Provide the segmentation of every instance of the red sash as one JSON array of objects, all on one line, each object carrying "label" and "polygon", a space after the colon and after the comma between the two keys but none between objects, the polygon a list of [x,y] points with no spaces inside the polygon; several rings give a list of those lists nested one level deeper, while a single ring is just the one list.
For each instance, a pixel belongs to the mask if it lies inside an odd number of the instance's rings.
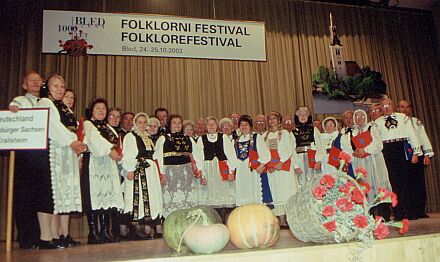
[{"label": "red sash", "polygon": [[222,160],[221,162],[219,159],[218,164],[219,168],[222,179],[224,181],[228,180],[229,171],[229,167],[226,160]]},{"label": "red sash", "polygon": [[258,152],[254,150],[250,150],[249,153],[249,158],[248,156],[249,161],[249,165],[251,169],[255,170],[256,169],[261,165],[260,162],[258,162],[259,157]]},{"label": "red sash", "polygon": [[308,149],[307,152],[308,163],[308,167],[313,169],[315,167],[316,163],[316,150]]},{"label": "red sash", "polygon": [[84,131],[84,117],[81,117],[76,133],[78,138],[78,141],[83,142],[85,134]]},{"label": "red sash", "polygon": [[[275,168],[276,165],[280,162],[280,158],[277,150],[275,149],[270,149],[271,157],[271,158],[270,162],[265,165],[266,166],[265,171],[266,173],[268,168]],[[288,160],[283,163],[281,170],[286,171],[290,171],[291,165],[291,159],[289,158]]]}]

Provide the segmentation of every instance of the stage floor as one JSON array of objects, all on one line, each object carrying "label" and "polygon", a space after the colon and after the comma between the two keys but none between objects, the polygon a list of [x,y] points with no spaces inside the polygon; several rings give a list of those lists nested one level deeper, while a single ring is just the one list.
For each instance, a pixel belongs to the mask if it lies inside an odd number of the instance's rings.
[{"label": "stage floor", "polygon": [[[294,238],[290,230],[282,230],[279,241],[271,248],[254,250],[240,250],[230,243],[221,253],[210,255],[202,255],[178,256],[171,251],[162,239],[142,241],[132,241],[98,245],[86,245],[84,239],[82,245],[74,248],[51,250],[23,250],[18,248],[18,244],[15,241],[11,252],[5,252],[5,242],[1,243],[1,249],[0,261],[10,262],[12,261],[53,262],[76,261],[166,261],[250,261],[254,262],[259,261],[339,261],[336,256],[341,256],[344,261],[348,261],[348,255],[356,245],[356,243],[344,244],[320,245],[312,243],[305,243]],[[431,261],[440,261],[440,213],[432,213],[430,218],[410,221],[410,227],[407,236],[400,236],[397,229],[390,228],[390,235],[386,240],[375,241],[374,247],[363,253],[363,261]]]}]

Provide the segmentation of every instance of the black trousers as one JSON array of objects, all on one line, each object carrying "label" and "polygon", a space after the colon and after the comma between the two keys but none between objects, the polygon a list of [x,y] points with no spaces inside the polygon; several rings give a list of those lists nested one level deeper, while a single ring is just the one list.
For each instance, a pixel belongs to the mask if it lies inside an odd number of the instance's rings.
[{"label": "black trousers", "polygon": [[20,248],[30,248],[39,241],[40,234],[40,230],[37,215],[36,205],[37,191],[38,189],[35,185],[35,178],[34,173],[31,167],[32,156],[32,152],[28,151],[16,151],[14,183],[14,199],[13,197],[14,206],[13,213],[14,211],[15,222],[17,229],[17,235]]},{"label": "black trousers", "polygon": [[420,218],[426,216],[426,202],[427,196],[425,180],[425,167],[423,163],[424,156],[420,156],[417,164],[411,164],[412,171],[410,175],[410,179],[411,181],[413,194],[412,197],[414,200],[412,209],[415,211],[410,215]]},{"label": "black trousers", "polygon": [[411,180],[412,169],[410,160],[406,159],[404,147],[404,142],[400,141],[401,142],[385,143],[383,149],[383,154],[388,171],[390,181],[393,191],[398,196],[398,202],[397,206],[393,208],[393,212],[395,219],[400,220],[406,217],[412,216],[414,212],[414,199],[413,195],[414,187]]}]

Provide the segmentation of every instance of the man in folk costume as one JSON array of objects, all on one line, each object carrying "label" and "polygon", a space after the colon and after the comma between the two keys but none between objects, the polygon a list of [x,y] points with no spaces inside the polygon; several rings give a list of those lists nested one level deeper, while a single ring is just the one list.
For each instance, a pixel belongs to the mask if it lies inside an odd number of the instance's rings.
[{"label": "man in folk costume", "polygon": [[[36,246],[40,234],[37,216],[35,208],[36,189],[33,184],[33,178],[32,173],[29,169],[30,165],[32,151],[26,150],[17,150],[15,160],[14,199],[14,214],[17,231],[17,235],[20,248],[28,249]],[[23,96],[17,96],[9,103],[9,110],[13,112],[17,112],[21,109],[34,108],[36,105],[39,98],[40,90],[43,81],[40,75],[36,72],[30,70],[23,78],[23,82],[21,86],[26,92]]]},{"label": "man in folk costume", "polygon": [[430,217],[426,213],[426,195],[425,174],[424,170],[425,166],[429,166],[431,162],[430,158],[432,158],[434,154],[432,146],[424,127],[421,121],[417,118],[413,117],[412,110],[412,104],[406,100],[402,100],[398,105],[398,111],[405,114],[411,119],[411,123],[415,130],[416,135],[418,135],[423,153],[423,155],[419,156],[418,162],[415,164],[411,164],[412,170],[411,174],[412,178],[413,197],[415,198],[413,207],[414,211],[412,218],[426,218]]},{"label": "man in folk costume", "polygon": [[387,167],[392,188],[398,198],[398,202],[397,206],[393,208],[394,219],[398,221],[406,217],[411,219],[414,218],[414,210],[412,210],[414,200],[411,187],[414,182],[410,180],[412,171],[411,164],[418,163],[418,156],[423,154],[421,149],[419,140],[411,123],[411,119],[402,113],[394,112],[394,105],[391,99],[387,98],[383,98],[380,102],[382,110],[384,115],[375,121],[377,125],[383,144],[383,153]]}]

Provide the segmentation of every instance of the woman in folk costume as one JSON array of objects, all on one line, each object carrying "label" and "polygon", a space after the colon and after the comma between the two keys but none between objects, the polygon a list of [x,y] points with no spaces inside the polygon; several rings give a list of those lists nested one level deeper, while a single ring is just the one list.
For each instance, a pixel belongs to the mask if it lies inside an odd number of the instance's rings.
[{"label": "woman in folk costume", "polygon": [[[342,140],[342,150],[353,155],[352,164],[354,169],[363,168],[367,171],[367,176],[364,180],[369,183],[371,189],[367,196],[370,203],[374,203],[376,195],[379,193],[379,188],[384,188],[391,192],[391,185],[388,176],[388,172],[384,158],[382,154],[383,145],[375,123],[368,124],[367,112],[359,109],[354,112],[353,117],[354,127]],[[388,204],[381,204],[375,212],[378,212],[386,220],[390,220],[390,209]]]},{"label": "woman in folk costume", "polygon": [[251,117],[247,115],[242,115],[239,119],[238,124],[240,131],[240,136],[239,136],[235,146],[238,162],[236,173],[236,205],[239,206],[251,203],[263,203],[263,191],[260,174],[264,172],[264,165],[269,162],[271,158],[271,156],[262,136],[258,133],[252,134],[253,123]]},{"label": "woman in folk costume", "polygon": [[163,208],[162,191],[161,187],[160,174],[158,166],[153,160],[154,148],[153,142],[147,131],[148,117],[145,113],[137,113],[134,118],[134,123],[133,130],[124,137],[123,146],[123,156],[122,163],[123,167],[126,172],[126,178],[124,182],[124,213],[128,213],[132,214],[132,221],[144,222],[152,227],[156,225],[162,216]]},{"label": "woman in folk costume", "polygon": [[338,169],[335,166],[331,165],[331,160],[329,164],[329,160],[330,154],[334,144],[334,141],[338,138],[339,134],[337,127],[337,120],[333,117],[326,117],[322,123],[325,133],[321,134],[321,142],[323,149],[326,153],[320,158],[317,158],[317,160],[321,161],[321,170],[322,174],[331,174],[337,172]]},{"label": "woman in folk costume", "polygon": [[286,227],[287,223],[285,219],[285,205],[288,199],[298,191],[298,181],[294,172],[291,167],[292,147],[292,141],[291,136],[288,131],[282,129],[282,118],[279,112],[271,112],[267,117],[267,121],[269,129],[268,133],[263,137],[271,154],[271,161],[265,165],[267,166],[269,181],[274,204],[274,208],[273,210],[274,214],[280,217],[280,224],[282,227]]},{"label": "woman in folk costume", "polygon": [[197,146],[201,155],[203,162],[201,166],[202,175],[202,179],[206,178],[208,194],[207,204],[217,210],[222,218],[223,222],[226,222],[226,217],[227,215],[235,205],[235,179],[234,170],[237,165],[237,161],[234,149],[234,145],[227,135],[218,132],[218,126],[217,119],[211,116],[206,118],[206,125],[207,133],[198,139]]},{"label": "woman in folk costume", "polygon": [[234,134],[233,125],[233,121],[229,118],[222,118],[222,119],[218,121],[218,124],[220,132],[221,132],[228,137],[229,140],[234,141],[236,137],[236,131]]},{"label": "woman in folk costume", "polygon": [[[87,119],[84,123],[84,130],[89,152],[85,153],[83,157],[83,165],[81,180],[83,208],[87,215],[89,228],[88,243],[93,244],[107,243],[113,241],[110,231],[110,215],[113,209],[122,210],[124,205],[117,163],[122,159],[122,155],[119,135],[106,121],[107,111],[108,108],[106,99],[99,98],[94,100],[89,108]],[[100,231],[98,234],[98,227]]]},{"label": "woman in folk costume", "polygon": [[178,210],[192,207],[198,205],[198,201],[194,175],[192,169],[191,158],[193,154],[195,147],[191,139],[183,134],[182,125],[182,116],[173,113],[168,119],[168,124],[171,132],[161,136],[157,141],[153,158],[158,160],[161,173],[164,177],[163,196],[163,205],[164,209],[163,214],[165,218],[172,212]]},{"label": "woman in folk costume", "polygon": [[298,162],[299,170],[295,168],[295,173],[299,175],[299,186],[303,185],[313,174],[318,173],[321,168],[321,163],[320,159],[322,159],[325,153],[321,144],[321,133],[318,128],[314,127],[310,110],[306,107],[299,107],[295,114],[295,127],[292,132],[295,138],[296,146],[295,150],[298,156]]},{"label": "woman in folk costume", "polygon": [[[201,171],[198,169],[196,164],[194,158],[191,159],[192,163],[192,169],[194,176],[196,179],[196,188],[199,202],[197,203],[200,205],[207,205],[207,200],[208,196],[207,192],[206,179],[205,177],[201,178]],[[194,145],[196,145],[196,139],[194,131],[195,129],[195,125],[193,121],[189,120],[184,120],[183,125],[184,135],[190,137],[191,140]],[[198,149],[197,152],[199,152]],[[201,158],[201,156],[198,157]]]},{"label": "woman in folk costume", "polygon": [[[52,233],[54,237],[62,242],[69,247],[76,246],[81,244],[81,242],[73,240],[73,239],[69,234],[69,226],[70,214],[54,214],[52,218],[52,223],[51,221],[52,229]],[[78,123],[72,109],[74,107],[75,97],[74,91],[71,89],[65,89],[64,95],[62,101],[66,105],[68,110],[66,112],[69,117],[69,122],[68,127],[72,132],[76,132],[77,127]],[[81,163],[81,158],[79,158],[78,163]]]},{"label": "woman in folk costume", "polygon": [[[32,159],[36,165],[32,167],[37,177],[35,186],[38,190],[36,202],[37,213],[40,227],[40,239],[38,243],[38,249],[44,249],[59,248],[66,247],[67,243],[59,238],[59,224],[52,225],[53,214],[66,214],[72,212],[80,212],[82,208],[79,174],[78,155],[86,150],[86,145],[78,140],[76,133],[77,122],[74,115],[62,101],[65,92],[64,83],[64,79],[58,75],[53,75],[47,80],[48,88],[48,93],[42,95],[43,98],[38,101],[36,108],[49,108],[49,150],[35,151]],[[68,230],[68,219],[63,222],[64,233],[69,239]]]}]

